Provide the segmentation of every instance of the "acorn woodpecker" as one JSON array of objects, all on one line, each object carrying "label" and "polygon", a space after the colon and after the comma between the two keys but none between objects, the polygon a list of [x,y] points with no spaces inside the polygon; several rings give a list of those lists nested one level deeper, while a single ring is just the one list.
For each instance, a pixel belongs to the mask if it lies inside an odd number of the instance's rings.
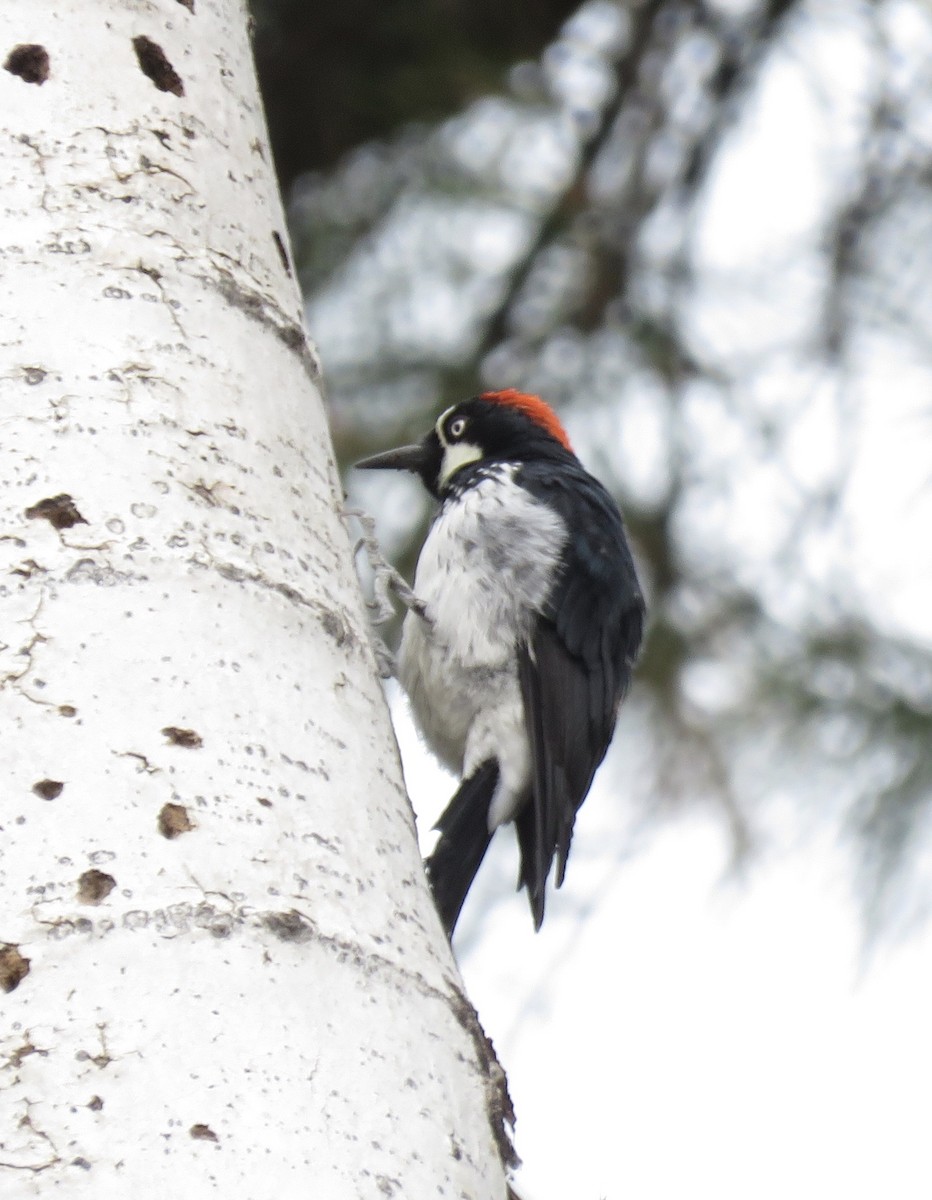
[{"label": "acorn woodpecker", "polygon": [[416,597],[404,620],[397,670],[423,737],[440,760],[461,777],[461,784],[437,824],[441,836],[425,867],[441,918],[449,936],[496,827],[514,821],[521,857],[518,887],[526,886],[536,929],[543,923],[546,881],[556,855],[556,887],[563,881],[575,818],[612,737],[618,709],[628,687],[642,635],[644,603],[618,508],[604,487],[581,466],[555,413],[540,398],[511,389],[484,393],[446,410],[421,442],[363,460],[357,467],[415,472],[439,504],[419,557],[413,589]]}]

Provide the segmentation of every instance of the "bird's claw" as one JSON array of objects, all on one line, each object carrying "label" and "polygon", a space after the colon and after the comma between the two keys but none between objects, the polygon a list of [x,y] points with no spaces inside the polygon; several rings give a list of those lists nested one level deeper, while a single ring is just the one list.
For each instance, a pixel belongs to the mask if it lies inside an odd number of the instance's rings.
[{"label": "bird's claw", "polygon": [[374,629],[394,618],[395,611],[391,598],[393,594],[410,611],[426,622],[432,625],[425,602],[419,599],[401,574],[385,559],[376,536],[374,518],[363,510],[353,507],[344,507],[341,514],[345,522],[355,519],[362,531],[353,548],[354,560],[363,550],[372,573],[372,599],[365,601],[373,628],[372,644],[381,678],[391,678],[395,673],[394,657]]}]

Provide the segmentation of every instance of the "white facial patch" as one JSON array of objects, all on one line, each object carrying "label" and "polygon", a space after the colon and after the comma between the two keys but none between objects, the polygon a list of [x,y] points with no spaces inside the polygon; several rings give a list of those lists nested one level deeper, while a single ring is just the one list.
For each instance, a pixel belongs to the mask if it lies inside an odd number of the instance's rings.
[{"label": "white facial patch", "polygon": [[465,466],[478,461],[484,456],[480,447],[467,442],[459,442],[449,446],[445,445],[441,466],[439,480],[439,484],[442,488],[454,474]]}]

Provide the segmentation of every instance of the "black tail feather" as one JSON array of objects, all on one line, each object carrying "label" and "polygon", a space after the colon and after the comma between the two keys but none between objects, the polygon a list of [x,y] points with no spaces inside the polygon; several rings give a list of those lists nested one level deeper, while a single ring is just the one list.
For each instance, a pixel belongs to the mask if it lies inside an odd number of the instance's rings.
[{"label": "black tail feather", "polygon": [[528,801],[520,809],[515,819],[515,823],[520,852],[521,862],[517,888],[526,886],[534,923],[535,931],[539,931],[544,920],[546,878],[550,863],[546,864],[547,869],[542,873],[537,864],[537,853],[539,842],[536,832],[534,805]]},{"label": "black tail feather", "polygon": [[471,776],[463,781],[435,826],[442,834],[433,852],[425,863],[436,906],[448,936],[451,937],[467,893],[491,841],[491,834],[488,828],[488,813],[499,776],[499,769],[495,760],[487,760]]}]

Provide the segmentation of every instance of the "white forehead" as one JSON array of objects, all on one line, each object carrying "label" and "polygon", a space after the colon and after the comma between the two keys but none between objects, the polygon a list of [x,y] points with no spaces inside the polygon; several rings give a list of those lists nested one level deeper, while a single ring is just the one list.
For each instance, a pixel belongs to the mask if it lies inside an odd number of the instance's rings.
[{"label": "white forehead", "polygon": [[443,433],[443,426],[446,420],[455,409],[456,405],[450,407],[441,414],[436,423],[435,430],[440,441],[443,446],[448,446]]}]

